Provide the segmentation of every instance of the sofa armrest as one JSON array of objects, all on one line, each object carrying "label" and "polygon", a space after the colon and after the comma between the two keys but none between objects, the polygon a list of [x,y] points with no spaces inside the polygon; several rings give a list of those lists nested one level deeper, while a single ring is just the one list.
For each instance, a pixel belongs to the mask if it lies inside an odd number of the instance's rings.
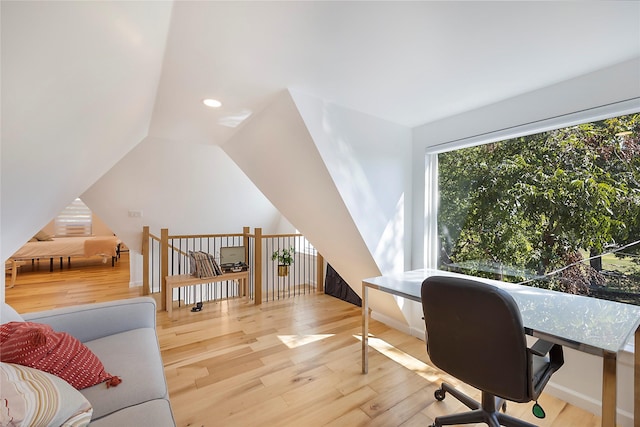
[{"label": "sofa armrest", "polygon": [[156,322],[156,301],[150,297],[138,297],[136,298],[99,303],[80,305],[30,313],[23,315],[24,320],[34,322],[48,324],[55,330],[66,332],[84,342],[127,331],[140,328],[155,328]]}]

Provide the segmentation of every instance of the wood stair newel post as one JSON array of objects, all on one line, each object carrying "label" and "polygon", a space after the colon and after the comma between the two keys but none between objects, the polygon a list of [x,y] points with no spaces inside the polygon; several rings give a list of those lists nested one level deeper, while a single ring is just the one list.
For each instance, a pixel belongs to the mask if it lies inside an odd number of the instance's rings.
[{"label": "wood stair newel post", "polygon": [[255,297],[254,304],[259,306],[262,302],[262,242],[262,228],[255,228],[254,231],[255,236],[254,261],[254,275],[255,293]]},{"label": "wood stair newel post", "polygon": [[[243,228],[243,237],[244,255],[244,259],[247,264],[250,264],[250,257],[249,259],[250,253],[250,227],[246,226],[244,227]],[[247,296],[247,294],[251,294],[250,293],[249,288],[245,289],[246,294],[241,296]],[[251,286],[247,283],[247,287]]]},{"label": "wood stair newel post", "polygon": [[150,257],[149,248],[149,243],[150,235],[149,226],[144,226],[142,236],[142,244],[141,248],[143,259],[143,287],[142,289],[143,295],[150,295],[149,272]]},{"label": "wood stair newel post", "polygon": [[167,310],[166,301],[166,295],[167,289],[166,282],[166,278],[168,275],[168,256],[169,252],[168,237],[168,229],[164,228],[161,231],[161,262],[160,260],[161,268],[161,294],[160,298],[162,310]]},{"label": "wood stair newel post", "polygon": [[316,277],[316,293],[324,293],[324,259],[322,255],[318,252],[316,252],[316,270],[317,268]]}]

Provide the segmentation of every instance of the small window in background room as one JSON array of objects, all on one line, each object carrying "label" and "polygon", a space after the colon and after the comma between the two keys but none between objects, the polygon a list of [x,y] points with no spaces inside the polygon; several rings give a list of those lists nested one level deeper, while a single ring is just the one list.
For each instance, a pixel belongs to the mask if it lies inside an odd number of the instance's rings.
[{"label": "small window in background room", "polygon": [[438,154],[439,207],[438,212],[438,227],[440,242],[440,269],[472,275],[640,305],[640,114],[632,114]]},{"label": "small window in background room", "polygon": [[92,212],[84,203],[80,198],[76,198],[73,202],[64,209],[60,213],[55,219],[55,235],[59,237],[91,236],[92,232]]}]

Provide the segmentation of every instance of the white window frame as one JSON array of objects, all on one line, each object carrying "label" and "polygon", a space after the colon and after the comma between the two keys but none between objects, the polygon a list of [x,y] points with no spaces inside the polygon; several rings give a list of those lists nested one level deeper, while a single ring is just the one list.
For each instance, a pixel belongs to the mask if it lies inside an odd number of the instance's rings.
[{"label": "white window frame", "polygon": [[439,186],[438,177],[438,154],[445,152],[516,138],[524,136],[572,126],[640,112],[640,98],[633,98],[628,100],[576,112],[538,121],[510,127],[492,132],[477,135],[427,147],[425,151],[425,172],[424,251],[424,268],[437,268],[439,255],[437,215]]},{"label": "white window frame", "polygon": [[56,237],[86,237],[92,235],[92,213],[90,209],[80,198],[76,198],[55,217],[54,224]]}]

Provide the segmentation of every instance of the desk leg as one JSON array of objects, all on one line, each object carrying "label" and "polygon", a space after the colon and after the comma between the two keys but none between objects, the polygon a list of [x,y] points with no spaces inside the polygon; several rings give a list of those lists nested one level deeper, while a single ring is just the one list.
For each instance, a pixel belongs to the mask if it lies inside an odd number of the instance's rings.
[{"label": "desk leg", "polygon": [[616,357],[616,353],[610,352],[605,352],[603,356],[603,374],[602,397],[602,427],[615,427],[616,423],[616,402],[617,398],[616,381]]},{"label": "desk leg", "polygon": [[635,333],[634,360],[634,398],[633,402],[634,410],[634,422],[636,426],[640,423],[640,326]]},{"label": "desk leg", "polygon": [[368,330],[369,326],[368,291],[368,287],[363,284],[362,287],[362,341],[362,373],[367,375],[368,371]]}]

